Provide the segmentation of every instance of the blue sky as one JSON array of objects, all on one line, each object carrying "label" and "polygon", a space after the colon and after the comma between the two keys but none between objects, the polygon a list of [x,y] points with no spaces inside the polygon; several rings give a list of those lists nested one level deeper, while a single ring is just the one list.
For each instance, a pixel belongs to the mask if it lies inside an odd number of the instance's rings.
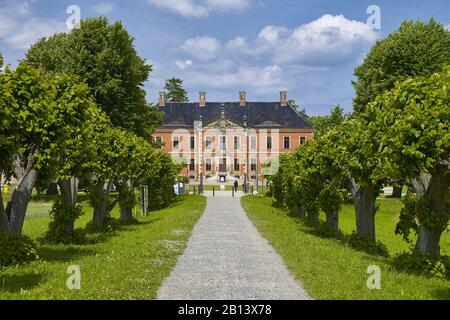
[{"label": "blue sky", "polygon": [[[7,63],[14,65],[22,58],[30,44],[40,37],[67,31],[68,7],[74,5],[79,6],[82,18],[103,15],[111,21],[120,20],[135,39],[135,45],[140,55],[155,67],[146,86],[149,102],[156,102],[159,91],[163,88],[165,79],[174,76],[182,78],[191,100],[196,102],[199,91],[206,91],[208,101],[236,101],[240,90],[247,91],[247,99],[251,101],[274,101],[278,99],[280,90],[287,90],[290,99],[294,99],[311,114],[325,114],[332,105],[341,104],[347,111],[351,111],[354,92],[351,83],[354,68],[361,63],[373,43],[398,28],[402,21],[408,19],[425,21],[433,17],[445,25],[450,24],[450,3],[446,0],[435,1],[403,0],[390,1],[340,0],[277,0],[87,0],[81,1],[67,0],[0,0],[0,49]],[[371,5],[379,6],[381,12],[380,29],[375,29],[366,23],[369,16],[366,9]]]}]

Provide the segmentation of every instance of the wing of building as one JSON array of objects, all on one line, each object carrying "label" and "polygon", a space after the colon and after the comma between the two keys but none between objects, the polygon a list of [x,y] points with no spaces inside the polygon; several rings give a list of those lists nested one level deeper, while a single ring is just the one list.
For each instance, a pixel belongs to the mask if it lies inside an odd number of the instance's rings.
[{"label": "wing of building", "polygon": [[300,145],[313,137],[314,127],[287,102],[287,93],[283,90],[280,94],[280,100],[275,102],[246,102],[246,92],[239,92],[239,102],[207,102],[205,92],[200,92],[199,101],[189,103],[167,102],[164,93],[160,93],[158,109],[164,113],[164,122],[162,127],[155,131],[153,135],[154,139],[163,143],[162,150],[171,154],[174,159],[184,158],[188,167],[182,172],[192,180],[204,179],[205,182],[230,182],[237,179],[241,182],[245,179],[255,180],[257,176],[261,181],[264,176],[276,169],[276,160],[281,153],[293,151]]}]

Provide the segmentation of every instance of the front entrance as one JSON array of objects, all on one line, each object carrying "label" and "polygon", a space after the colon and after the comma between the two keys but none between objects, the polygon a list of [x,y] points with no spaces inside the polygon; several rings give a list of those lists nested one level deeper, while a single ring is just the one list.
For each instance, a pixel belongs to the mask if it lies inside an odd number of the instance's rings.
[{"label": "front entrance", "polygon": [[227,171],[227,162],[226,158],[220,158],[219,161],[219,172],[222,173],[226,173]]}]

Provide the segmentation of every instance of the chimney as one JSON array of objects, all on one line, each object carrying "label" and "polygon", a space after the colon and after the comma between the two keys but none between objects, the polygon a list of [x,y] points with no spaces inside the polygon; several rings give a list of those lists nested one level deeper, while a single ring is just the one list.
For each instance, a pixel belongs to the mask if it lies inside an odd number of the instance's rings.
[{"label": "chimney", "polygon": [[246,92],[244,91],[240,91],[239,95],[240,101],[240,105],[241,107],[245,107],[246,105]]},{"label": "chimney", "polygon": [[287,106],[287,92],[285,91],[281,91],[280,94],[280,106],[283,107]]},{"label": "chimney", "polygon": [[159,94],[159,107],[165,107],[166,103],[166,95],[164,91],[161,91]]},{"label": "chimney", "polygon": [[205,107],[206,105],[206,92],[202,91],[199,94],[199,106],[201,107]]}]

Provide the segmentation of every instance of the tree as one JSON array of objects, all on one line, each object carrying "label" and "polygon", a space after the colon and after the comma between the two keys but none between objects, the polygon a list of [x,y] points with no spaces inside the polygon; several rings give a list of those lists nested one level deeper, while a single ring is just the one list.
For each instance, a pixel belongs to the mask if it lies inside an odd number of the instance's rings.
[{"label": "tree", "polygon": [[166,95],[166,99],[171,102],[188,102],[189,100],[188,96],[187,95],[187,91],[182,87],[183,82],[181,79],[177,78],[171,78],[167,80],[166,79],[165,87]]},{"label": "tree", "polygon": [[392,89],[397,81],[400,81],[410,76],[426,76],[442,69],[443,66],[449,62],[450,58],[450,33],[439,23],[432,19],[427,23],[407,21],[403,22],[398,30],[392,33],[384,39],[377,42],[368,55],[362,65],[355,69],[355,75],[357,80],[353,82],[356,92],[354,100],[354,112],[359,113],[364,111],[368,103],[374,100],[379,95],[388,90]]},{"label": "tree", "polygon": [[379,155],[379,147],[373,133],[366,130],[369,122],[364,119],[356,118],[345,121],[343,124],[332,129],[326,134],[327,146],[328,150],[333,150],[333,155],[337,165],[345,179],[348,189],[351,193],[356,215],[356,232],[358,236],[368,238],[375,243],[375,215],[377,210],[376,199],[380,192],[383,184],[386,180],[385,170],[388,170],[387,165]]},{"label": "tree", "polygon": [[313,116],[309,117],[309,120],[313,125],[315,129],[315,138],[323,135],[332,128],[343,123],[347,117],[344,112],[343,108],[339,104],[331,109],[330,115],[325,115]]},{"label": "tree", "polygon": [[3,57],[0,51],[0,67],[3,66]]},{"label": "tree", "polygon": [[60,75],[46,76],[31,67],[20,63],[16,70],[12,71],[8,68],[0,76],[0,111],[2,124],[0,128],[0,172],[8,176],[14,175],[18,182],[5,209],[0,195],[0,232],[21,234],[26,211],[38,175],[49,176],[45,173],[54,170],[60,160],[58,157],[76,128],[80,127],[84,124],[83,113],[89,109],[92,101],[88,96],[88,91],[85,85],[77,83],[70,76]]},{"label": "tree", "polygon": [[411,229],[418,234],[415,250],[422,254],[438,256],[440,252],[439,243],[442,232],[447,228],[450,214],[450,206],[448,202],[450,182],[450,110],[450,93],[448,85],[450,81],[450,67],[446,67],[442,72],[436,73],[429,77],[409,78],[397,84],[392,90],[377,98],[368,108],[365,116],[369,121],[368,131],[374,132],[382,153],[397,169],[390,174],[409,177],[417,194],[408,196],[405,200],[405,208],[402,212],[400,222],[396,229],[406,240]]},{"label": "tree", "polygon": [[143,83],[147,80],[152,69],[150,65],[138,56],[133,44],[133,39],[123,27],[119,21],[109,25],[105,17],[81,20],[80,28],[75,28],[69,33],[63,33],[41,39],[29,49],[26,55],[26,62],[47,72],[62,72],[75,75],[88,85],[97,105],[107,114],[111,121],[112,125],[126,130],[148,139],[153,129],[161,124],[162,116],[155,108],[151,108],[146,101]]}]

